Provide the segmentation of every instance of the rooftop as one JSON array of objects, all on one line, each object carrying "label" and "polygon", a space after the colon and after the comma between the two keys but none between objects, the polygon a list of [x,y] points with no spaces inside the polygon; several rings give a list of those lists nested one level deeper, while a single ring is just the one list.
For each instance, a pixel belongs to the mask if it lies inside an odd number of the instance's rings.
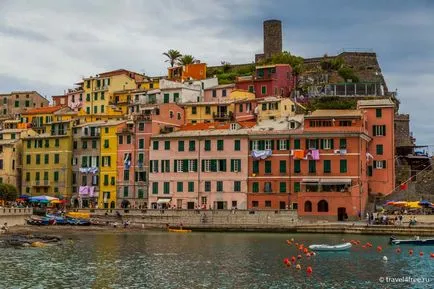
[{"label": "rooftop", "polygon": [[360,100],[357,102],[357,106],[360,107],[393,107],[395,106],[394,102],[390,99],[372,99],[370,100]]},{"label": "rooftop", "polygon": [[[204,130],[226,130],[230,129],[230,123],[224,122],[215,122],[211,123],[205,123],[189,124],[185,125],[180,128],[181,131],[185,131]],[[256,122],[252,122],[247,121],[243,122],[237,122],[238,125],[242,128],[250,128],[256,125]]]},{"label": "rooftop", "polygon": [[224,88],[235,88],[235,83],[232,83],[228,84],[223,84],[207,88],[205,90],[221,89]]},{"label": "rooftop", "polygon": [[272,119],[263,120],[257,123],[252,129],[254,131],[278,130],[288,130],[289,128],[289,124],[292,122],[296,122],[302,125],[303,121],[304,115],[300,114],[298,115],[292,116],[288,116],[288,118],[283,117],[278,119],[270,120]]},{"label": "rooftop", "polygon": [[107,121],[101,121],[89,122],[77,125],[75,127],[79,128],[80,127],[96,127],[113,126],[118,125],[123,123],[127,121],[125,120],[109,120]]},{"label": "rooftop", "polygon": [[315,110],[317,111],[313,111],[310,115],[306,115],[305,118],[331,118],[329,117],[338,118],[359,118],[362,116],[362,112],[359,110]]},{"label": "rooftop", "polygon": [[48,114],[53,113],[63,108],[63,106],[50,106],[48,107],[43,107],[30,109],[21,113],[24,115],[41,114]]}]

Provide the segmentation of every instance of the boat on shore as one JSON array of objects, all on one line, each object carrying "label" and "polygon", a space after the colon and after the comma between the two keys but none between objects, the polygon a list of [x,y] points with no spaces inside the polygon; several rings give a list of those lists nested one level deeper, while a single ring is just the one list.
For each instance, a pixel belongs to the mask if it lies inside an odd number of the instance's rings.
[{"label": "boat on shore", "polygon": [[27,219],[26,220],[27,224],[32,225],[42,226],[51,225],[55,224],[55,220],[47,217],[39,217],[41,218],[35,217],[31,217]]},{"label": "boat on shore", "polygon": [[309,250],[310,249],[314,251],[342,251],[350,249],[352,246],[352,244],[350,243],[344,243],[342,244],[333,245],[323,244],[314,244],[309,246]]},{"label": "boat on shore", "polygon": [[168,232],[183,233],[189,233],[193,231],[189,229],[182,229],[168,228]]},{"label": "boat on shore", "polygon": [[396,239],[396,238],[392,236],[390,239],[389,243],[392,245],[434,245],[434,238],[426,239],[421,239],[417,236],[413,239]]}]

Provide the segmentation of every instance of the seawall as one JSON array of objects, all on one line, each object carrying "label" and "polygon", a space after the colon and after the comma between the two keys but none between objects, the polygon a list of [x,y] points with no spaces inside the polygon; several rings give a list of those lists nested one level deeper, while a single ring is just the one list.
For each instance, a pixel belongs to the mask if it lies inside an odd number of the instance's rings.
[{"label": "seawall", "polygon": [[26,223],[26,218],[30,217],[33,213],[33,209],[31,208],[0,208],[0,225],[2,225],[7,222],[8,226],[25,225]]}]

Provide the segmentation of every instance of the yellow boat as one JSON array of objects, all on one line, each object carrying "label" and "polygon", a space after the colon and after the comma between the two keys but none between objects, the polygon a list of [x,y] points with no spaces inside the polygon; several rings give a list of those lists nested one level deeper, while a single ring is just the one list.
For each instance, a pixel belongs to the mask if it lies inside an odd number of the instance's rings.
[{"label": "yellow boat", "polygon": [[186,229],[178,229],[168,228],[168,232],[184,233],[188,233],[192,232],[192,230]]}]

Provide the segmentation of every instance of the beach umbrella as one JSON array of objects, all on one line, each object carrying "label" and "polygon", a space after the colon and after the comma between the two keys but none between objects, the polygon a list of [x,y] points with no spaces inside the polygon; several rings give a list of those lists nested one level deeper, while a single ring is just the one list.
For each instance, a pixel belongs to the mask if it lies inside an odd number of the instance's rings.
[{"label": "beach umbrella", "polygon": [[396,201],[398,202],[394,202],[393,205],[394,206],[403,207],[407,206],[407,203],[409,202],[403,201]]},{"label": "beach umbrella", "polygon": [[30,197],[29,200],[31,202],[48,203],[54,200],[58,200],[58,198],[56,198],[48,196],[37,196],[33,197]]},{"label": "beach umbrella", "polygon": [[57,200],[53,200],[49,203],[54,204],[62,204],[66,203],[66,200],[62,200],[56,199]]},{"label": "beach umbrella", "polygon": [[386,206],[393,206],[395,202],[396,201],[388,201],[383,205]]},{"label": "beach umbrella", "polygon": [[426,200],[423,200],[418,203],[420,206],[429,206],[434,205],[432,203]]},{"label": "beach umbrella", "polygon": [[406,207],[411,208],[416,208],[414,209],[421,208],[421,206],[420,206],[418,201],[414,201],[412,202],[407,202],[407,203]]}]

